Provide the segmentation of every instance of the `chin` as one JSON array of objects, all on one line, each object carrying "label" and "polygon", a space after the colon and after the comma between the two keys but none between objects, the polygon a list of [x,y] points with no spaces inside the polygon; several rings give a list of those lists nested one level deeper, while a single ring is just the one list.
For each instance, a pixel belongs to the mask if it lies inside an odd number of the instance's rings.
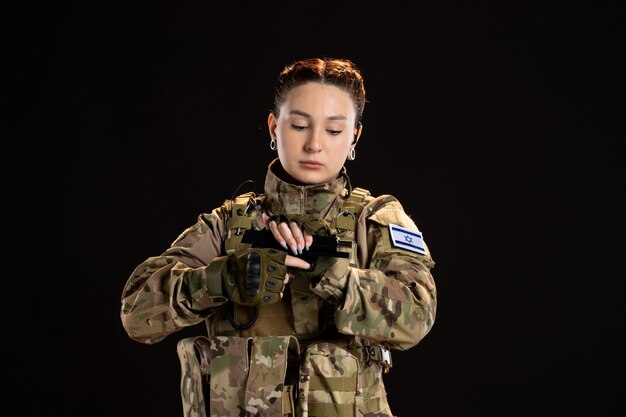
[{"label": "chin", "polygon": [[297,180],[302,183],[305,184],[309,185],[321,183],[325,182],[325,176],[323,175],[308,173],[302,173],[304,174],[298,176]]}]

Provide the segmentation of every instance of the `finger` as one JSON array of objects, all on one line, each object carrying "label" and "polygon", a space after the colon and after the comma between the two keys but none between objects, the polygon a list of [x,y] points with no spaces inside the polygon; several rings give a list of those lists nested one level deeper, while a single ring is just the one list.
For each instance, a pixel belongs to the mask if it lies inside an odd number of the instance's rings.
[{"label": "finger", "polygon": [[298,248],[297,243],[287,222],[282,222],[277,226],[278,230],[289,247],[296,256],[298,253]]},{"label": "finger", "polygon": [[306,251],[307,249],[308,251],[313,242],[313,236],[307,232],[305,232],[304,237]]},{"label": "finger", "polygon": [[288,249],[286,241],[278,229],[278,226],[275,221],[271,221],[268,225],[270,229],[270,230],[277,241],[282,246],[286,249]]},{"label": "finger", "polygon": [[284,262],[285,266],[298,268],[300,269],[304,269],[306,270],[311,268],[311,265],[302,259],[295,257],[296,256],[287,255]]},{"label": "finger", "polygon": [[290,280],[294,278],[294,275],[288,272],[285,274],[285,278],[283,281],[283,288],[280,293],[280,297],[283,298],[285,286],[289,283]]},{"label": "finger", "polygon": [[298,254],[302,254],[302,252],[305,246],[305,242],[302,230],[298,224],[298,223],[292,221],[289,224],[290,229],[293,236],[296,241],[298,252]]}]

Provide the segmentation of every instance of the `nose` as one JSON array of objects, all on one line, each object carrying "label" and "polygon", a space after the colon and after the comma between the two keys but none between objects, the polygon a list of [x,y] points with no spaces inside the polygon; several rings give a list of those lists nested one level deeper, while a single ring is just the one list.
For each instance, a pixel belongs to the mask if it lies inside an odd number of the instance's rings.
[{"label": "nose", "polygon": [[321,132],[315,129],[311,129],[311,133],[307,139],[307,140],[305,144],[305,149],[307,152],[314,153],[321,151],[321,142],[320,138]]}]

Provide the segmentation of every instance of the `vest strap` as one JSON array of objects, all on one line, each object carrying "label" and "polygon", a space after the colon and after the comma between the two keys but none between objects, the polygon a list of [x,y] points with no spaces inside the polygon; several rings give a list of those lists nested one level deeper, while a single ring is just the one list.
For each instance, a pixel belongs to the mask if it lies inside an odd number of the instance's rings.
[{"label": "vest strap", "polygon": [[314,403],[310,402],[308,405],[308,417],[353,417],[356,415],[355,404],[320,403]]},{"label": "vest strap", "polygon": [[352,241],[353,237],[350,232],[354,231],[359,217],[364,207],[366,199],[371,194],[369,190],[359,187],[355,187],[347,199],[340,204],[339,210],[337,216],[332,221],[331,227],[336,230],[338,235],[342,241]]},{"label": "vest strap", "polygon": [[294,392],[294,386],[285,384],[283,388],[282,401],[283,408],[282,411],[284,415],[291,415],[295,412],[294,395],[293,390]]},{"label": "vest strap", "polygon": [[252,225],[247,213],[248,208],[252,199],[256,196],[254,192],[250,192],[239,195],[234,200],[226,200],[224,205],[229,215],[229,217],[226,223],[226,229],[225,250],[227,254],[230,254],[241,248],[241,240],[245,231],[251,229]]},{"label": "vest strap", "polygon": [[372,362],[375,362],[381,365],[384,373],[388,373],[393,366],[393,364],[390,350],[381,345],[370,345],[352,349],[349,349],[349,352],[356,356],[361,362],[368,364]]},{"label": "vest strap", "polygon": [[353,392],[357,390],[357,382],[355,378],[343,377],[325,377],[323,378],[317,375],[310,375],[309,390],[320,390],[336,392]]}]

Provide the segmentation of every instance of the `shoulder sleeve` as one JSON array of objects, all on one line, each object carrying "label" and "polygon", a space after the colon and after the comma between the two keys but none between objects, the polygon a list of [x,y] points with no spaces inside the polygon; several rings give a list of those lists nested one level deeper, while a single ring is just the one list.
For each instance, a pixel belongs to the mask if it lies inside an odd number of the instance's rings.
[{"label": "shoulder sleeve", "polygon": [[[393,197],[388,196],[385,203],[371,211],[371,214],[367,216],[367,221],[374,223],[381,229],[381,239],[375,239],[377,244],[379,253],[396,253],[416,257],[430,268],[434,267],[434,262],[432,256],[424,238],[423,234],[412,219],[407,214],[398,200]],[[373,237],[370,232],[369,238]]]}]

